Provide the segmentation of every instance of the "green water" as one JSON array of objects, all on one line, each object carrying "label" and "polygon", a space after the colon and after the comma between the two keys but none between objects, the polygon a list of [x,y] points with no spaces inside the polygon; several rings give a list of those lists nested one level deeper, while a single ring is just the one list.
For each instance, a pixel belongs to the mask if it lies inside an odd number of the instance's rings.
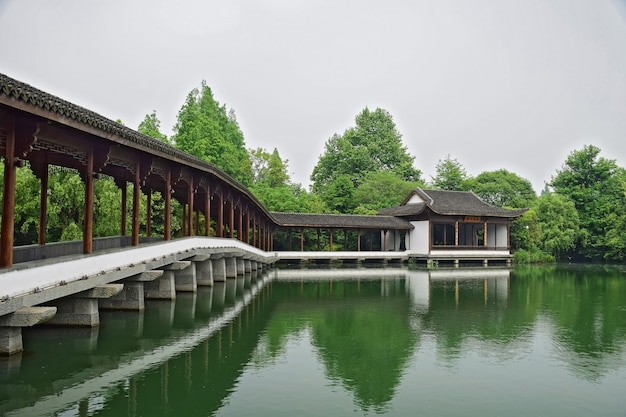
[{"label": "green water", "polygon": [[147,302],[145,312],[101,312],[101,327],[94,329],[33,328],[24,332],[25,353],[0,362],[0,416],[338,416],[371,415],[408,416],[626,416],[626,272],[615,267],[521,267],[513,271],[488,269],[434,270],[379,269],[277,270],[200,289],[197,294],[179,294],[175,302]]}]

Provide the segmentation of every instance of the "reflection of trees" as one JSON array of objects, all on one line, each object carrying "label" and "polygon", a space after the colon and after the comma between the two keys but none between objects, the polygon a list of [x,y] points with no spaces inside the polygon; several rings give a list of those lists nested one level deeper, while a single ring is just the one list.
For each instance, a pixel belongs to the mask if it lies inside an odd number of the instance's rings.
[{"label": "reflection of trees", "polygon": [[621,363],[626,337],[626,281],[623,271],[615,268],[558,266],[539,267],[530,266],[517,268],[512,272],[506,297],[492,296],[487,289],[491,284],[488,278],[434,280],[430,281],[428,310],[415,311],[423,330],[433,334],[437,340],[438,354],[447,361],[454,361],[471,344],[480,344],[479,350],[485,354],[507,360],[523,354],[539,317],[545,317],[555,326],[551,337],[558,354],[554,356],[565,361],[574,374],[581,378],[596,380]]},{"label": "reflection of trees", "polygon": [[[267,333],[271,345],[280,350],[279,340],[285,340],[287,335],[301,330],[303,326],[310,327],[314,344],[317,348],[329,379],[340,382],[347,389],[354,393],[356,402],[361,408],[381,411],[392,398],[408,359],[411,355],[416,341],[415,332],[410,329],[409,320],[410,303],[404,287],[404,280],[373,280],[369,281],[310,282],[305,284],[295,283],[279,283],[274,286],[272,295],[285,294],[284,304],[279,307]],[[304,321],[293,323],[294,309],[299,311],[298,316]]]},{"label": "reflection of trees", "polygon": [[518,275],[525,283],[535,298],[540,301],[542,309],[551,319],[556,328],[553,337],[555,345],[559,350],[568,350],[567,361],[571,370],[579,377],[592,380],[596,380],[615,367],[615,362],[620,360],[626,342],[626,278],[623,272],[615,268],[596,267],[592,268],[570,267],[549,269],[541,268],[527,268],[519,271]]},{"label": "reflection of trees", "polygon": [[493,279],[471,278],[430,282],[430,309],[420,319],[425,330],[435,335],[438,346],[438,352],[444,359],[451,360],[458,358],[468,342],[483,344],[482,352],[507,360],[516,355],[520,343],[525,344],[536,316],[537,306],[526,302],[520,303],[520,297],[526,297],[510,289],[505,297],[493,289],[499,284]]}]

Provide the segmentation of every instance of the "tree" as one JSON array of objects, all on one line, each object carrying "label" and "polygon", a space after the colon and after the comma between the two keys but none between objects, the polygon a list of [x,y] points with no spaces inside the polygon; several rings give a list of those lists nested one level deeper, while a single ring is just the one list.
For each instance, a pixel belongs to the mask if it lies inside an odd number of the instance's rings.
[{"label": "tree", "polygon": [[368,173],[381,171],[391,173],[404,181],[419,181],[422,173],[413,167],[414,157],[408,154],[406,147],[402,144],[401,135],[397,130],[392,118],[388,112],[379,108],[373,111],[366,108],[355,118],[356,126],[346,130],[343,135],[334,134],[326,143],[324,153],[320,156],[311,176],[313,192],[321,196],[328,206],[334,210],[352,209],[356,207],[352,201],[348,201],[357,187],[361,185]]},{"label": "tree", "polygon": [[408,182],[399,178],[391,172],[378,171],[368,173],[361,184],[356,189],[353,196],[357,208],[357,212],[361,214],[369,213],[374,214],[381,209],[397,205],[413,190],[419,186],[424,186],[419,182]]},{"label": "tree", "polygon": [[238,124],[233,109],[229,110],[214,99],[211,89],[203,81],[200,89],[195,88],[188,95],[186,101],[179,112],[173,138],[176,147],[215,165],[247,187],[252,183],[252,174],[250,158],[245,146],[244,138]]},{"label": "tree", "polygon": [[592,145],[588,145],[579,150],[573,151],[567,158],[563,166],[552,179],[550,184],[555,192],[572,200],[577,211],[580,221],[580,232],[574,255],[580,259],[601,260],[623,260],[624,255],[620,247],[626,246],[626,236],[620,228],[624,222],[624,206],[626,206],[626,171],[617,165],[615,161],[600,157],[600,149]]},{"label": "tree", "polygon": [[287,170],[288,160],[283,161],[280,156],[276,147],[271,154],[262,148],[257,148],[256,150],[250,149],[250,156],[252,168],[253,184],[255,185],[264,184],[270,187],[280,187],[288,185],[290,181]]},{"label": "tree", "polygon": [[530,207],[536,198],[536,194],[530,181],[504,169],[488,172],[483,172],[474,178],[467,181],[467,187],[476,194],[484,201],[488,203],[499,207],[520,208]]},{"label": "tree", "polygon": [[448,153],[446,158],[442,160],[439,160],[436,166],[436,177],[431,177],[432,181],[432,185],[436,188],[444,190],[462,191],[466,189],[467,174],[464,168],[456,159],[452,159]]},{"label": "tree", "polygon": [[160,132],[160,126],[161,122],[157,117],[155,109],[151,113],[146,115],[143,121],[139,125],[137,130],[142,133],[156,139],[166,143],[171,144],[167,136]]},{"label": "tree", "polygon": [[541,238],[537,245],[541,249],[548,252],[558,258],[562,257],[575,247],[579,231],[579,217],[573,202],[566,197],[553,193],[543,194],[535,201],[534,210],[537,214],[537,218],[541,231]]}]

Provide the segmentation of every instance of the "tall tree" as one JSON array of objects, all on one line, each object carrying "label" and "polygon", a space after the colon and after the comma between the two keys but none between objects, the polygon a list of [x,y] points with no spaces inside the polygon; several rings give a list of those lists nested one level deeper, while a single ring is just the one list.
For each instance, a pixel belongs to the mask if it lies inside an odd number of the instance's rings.
[{"label": "tall tree", "polygon": [[574,255],[583,259],[600,260],[606,259],[613,260],[623,260],[623,251],[618,248],[626,245],[626,235],[621,227],[626,221],[623,217],[626,204],[626,170],[618,166],[615,161],[599,156],[601,149],[592,145],[588,145],[579,150],[573,151],[567,158],[563,166],[552,179],[551,184],[555,192],[572,200],[578,212],[580,221],[580,237]]},{"label": "tall tree", "polygon": [[281,187],[289,184],[289,175],[287,171],[288,160],[282,160],[276,147],[271,154],[267,150],[260,148],[250,150],[250,157],[252,165],[253,185],[265,184],[270,187]]},{"label": "tall tree", "polygon": [[530,181],[504,169],[483,172],[474,178],[467,180],[467,187],[488,203],[499,207],[522,208],[530,207],[536,198],[536,194]]},{"label": "tall tree", "polygon": [[355,119],[356,126],[348,129],[341,135],[335,134],[326,142],[324,153],[320,156],[311,176],[313,191],[321,196],[330,208],[337,210],[353,209],[357,207],[349,200],[355,190],[364,180],[368,173],[380,171],[389,172],[406,181],[419,181],[422,173],[413,166],[414,157],[409,154],[406,148],[402,143],[402,137],[396,127],[391,115],[385,110],[378,108],[372,112],[366,107]]},{"label": "tall tree", "polygon": [[161,123],[156,114],[156,110],[153,110],[152,113],[146,115],[143,121],[139,125],[137,130],[142,133],[156,139],[164,142],[170,144],[168,137],[160,131]]},{"label": "tall tree", "polygon": [[534,209],[537,214],[538,221],[541,231],[541,237],[537,244],[539,248],[553,255],[557,258],[561,258],[574,248],[578,237],[580,220],[573,202],[567,197],[554,193],[543,193],[536,201],[534,205]]},{"label": "tall tree", "polygon": [[402,180],[390,172],[378,171],[368,173],[361,184],[356,189],[353,196],[354,202],[357,206],[356,212],[360,214],[374,214],[381,209],[397,205],[413,190],[417,187],[423,187],[422,182],[410,182]]},{"label": "tall tree", "polygon": [[195,88],[189,93],[185,102],[178,114],[177,121],[173,138],[175,145],[180,149],[215,165],[240,182],[248,187],[252,182],[252,175],[250,158],[245,146],[244,137],[238,124],[233,109],[229,110],[214,99],[212,91],[203,80],[200,89]]},{"label": "tall tree", "polygon": [[444,190],[461,191],[465,190],[466,186],[467,174],[461,163],[456,159],[452,159],[449,153],[446,158],[442,160],[439,160],[436,166],[436,173],[435,177],[431,177],[432,181],[432,185],[436,188]]}]

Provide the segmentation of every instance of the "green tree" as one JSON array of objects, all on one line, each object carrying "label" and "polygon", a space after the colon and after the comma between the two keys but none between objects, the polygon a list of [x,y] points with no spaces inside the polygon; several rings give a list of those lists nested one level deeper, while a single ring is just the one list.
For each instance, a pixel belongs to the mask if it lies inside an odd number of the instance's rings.
[{"label": "green tree", "polygon": [[541,240],[535,245],[558,258],[562,257],[575,247],[579,231],[579,217],[573,202],[566,197],[553,193],[547,193],[540,196],[536,201],[534,205],[541,231]]},{"label": "green tree", "polygon": [[353,196],[354,202],[357,206],[356,212],[362,214],[368,213],[375,214],[377,210],[397,205],[413,190],[419,186],[423,186],[422,182],[408,182],[399,178],[391,172],[379,171],[374,171],[367,174],[362,182],[356,189]]},{"label": "green tree", "polygon": [[467,188],[475,193],[484,201],[488,203],[499,207],[520,208],[530,207],[536,198],[536,194],[530,181],[504,169],[488,172],[483,172],[474,178],[467,180]]},{"label": "green tree", "polygon": [[442,160],[439,160],[436,166],[436,173],[435,177],[431,177],[433,186],[438,189],[446,190],[461,191],[466,189],[467,174],[461,163],[456,159],[452,159],[448,153],[446,158]]},{"label": "green tree", "polygon": [[402,145],[401,135],[396,128],[391,115],[385,110],[378,108],[372,112],[366,107],[355,119],[356,126],[346,130],[343,135],[334,134],[326,143],[324,153],[320,156],[311,176],[313,192],[321,196],[328,206],[333,210],[355,209],[354,202],[350,201],[355,190],[364,180],[368,173],[380,171],[389,172],[406,181],[419,181],[422,173],[413,167],[414,157],[408,153],[406,147]]},{"label": "green tree", "polygon": [[290,181],[289,175],[287,171],[288,160],[282,160],[276,147],[271,154],[267,150],[260,148],[249,150],[252,165],[253,185],[264,184],[270,187],[278,187],[287,186]]},{"label": "green tree", "polygon": [[137,130],[142,133],[156,139],[166,143],[171,144],[167,136],[160,131],[161,123],[156,114],[156,110],[153,110],[152,113],[146,115],[143,121],[139,125]]},{"label": "green tree", "polygon": [[250,158],[245,146],[244,138],[237,121],[233,110],[229,110],[214,99],[211,89],[203,81],[200,89],[195,88],[188,95],[186,100],[178,114],[173,141],[178,148],[208,162],[212,163],[246,186],[250,186],[252,182],[252,174]]},{"label": "green tree", "polygon": [[579,150],[573,151],[567,158],[563,166],[552,179],[550,184],[555,192],[572,200],[578,213],[580,221],[580,229],[579,238],[573,255],[580,259],[601,260],[623,260],[624,256],[621,247],[626,246],[626,235],[620,227],[624,224],[623,214],[626,203],[626,171],[617,165],[615,161],[599,156],[601,149],[592,145],[588,145]]}]

